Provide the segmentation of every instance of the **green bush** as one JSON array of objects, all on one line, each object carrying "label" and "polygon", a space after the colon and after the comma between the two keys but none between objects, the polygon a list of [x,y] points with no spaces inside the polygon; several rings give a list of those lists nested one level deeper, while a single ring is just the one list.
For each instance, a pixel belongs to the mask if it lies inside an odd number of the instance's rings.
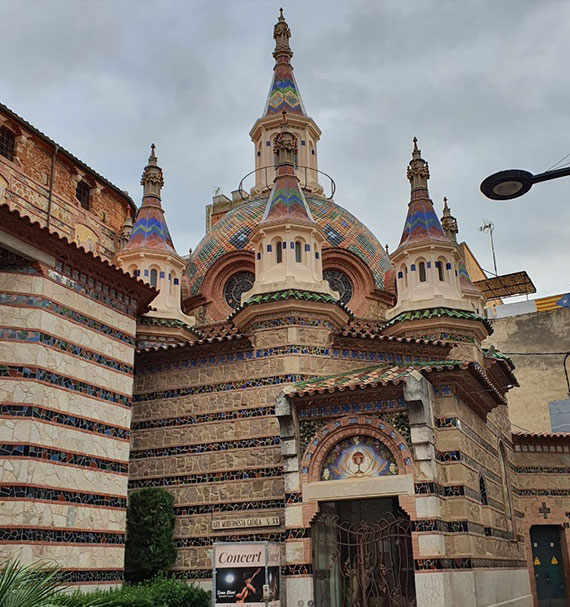
[{"label": "green bush", "polygon": [[127,511],[127,533],[125,551],[125,576],[128,581],[137,582],[152,578],[158,573],[165,570],[175,562],[176,552],[173,540],[174,522],[175,520],[172,495],[166,491],[158,488],[146,488],[130,495]]},{"label": "green bush", "polygon": [[126,585],[119,589],[100,591],[85,594],[77,593],[73,595],[78,601],[73,607],[87,607],[93,599],[98,599],[103,604],[109,607],[210,607],[211,602],[210,594],[199,587],[179,580],[172,579],[156,578],[156,579],[133,585]]}]

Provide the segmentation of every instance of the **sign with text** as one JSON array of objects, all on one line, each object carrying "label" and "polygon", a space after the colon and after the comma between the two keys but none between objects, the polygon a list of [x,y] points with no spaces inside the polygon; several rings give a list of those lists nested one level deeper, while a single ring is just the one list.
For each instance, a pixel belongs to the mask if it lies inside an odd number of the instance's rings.
[{"label": "sign with text", "polygon": [[214,544],[213,549],[214,583],[214,606],[223,606],[238,604],[244,607],[279,607],[280,561],[280,544],[271,544],[266,542],[240,543],[235,543]]},{"label": "sign with text", "polygon": [[212,520],[212,529],[246,528],[252,527],[273,526],[280,526],[280,521],[279,516],[269,516],[265,517],[254,517],[250,518],[228,519]]}]

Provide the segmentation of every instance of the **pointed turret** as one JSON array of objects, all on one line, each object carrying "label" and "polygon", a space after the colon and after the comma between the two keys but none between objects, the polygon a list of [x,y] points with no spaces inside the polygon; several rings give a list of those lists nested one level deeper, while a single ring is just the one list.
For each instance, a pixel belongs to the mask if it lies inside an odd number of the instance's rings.
[{"label": "pointed turret", "polygon": [[273,149],[276,163],[276,175],[271,193],[269,197],[261,224],[265,224],[286,219],[293,219],[315,224],[302,190],[299,184],[299,180],[295,173],[295,166],[298,149],[297,137],[288,130],[287,113],[283,111],[283,117],[279,134],[275,137]]},{"label": "pointed turret", "polygon": [[116,254],[114,261],[118,266],[147,282],[159,289],[159,294],[153,302],[153,309],[140,322],[137,331],[137,339],[143,344],[147,338],[153,341],[187,341],[190,335],[188,328],[195,320],[183,314],[181,308],[181,281],[186,262],[175,250],[167,225],[161,202],[161,191],[164,184],[163,170],[158,166],[155,144],[152,144],[150,157],[141,177],[141,184],[143,188],[143,200],[137,214],[134,226],[125,225],[122,230],[125,234],[131,229],[130,237],[125,247]]},{"label": "pointed turret", "polygon": [[408,212],[401,239],[399,245],[400,247],[424,241],[433,241],[448,242],[449,240],[445,234],[436,213],[429,195],[427,182],[430,176],[428,163],[423,159],[417,144],[417,139],[414,136],[412,158],[407,169],[407,177],[410,182],[411,190]]},{"label": "pointed turret", "polygon": [[137,214],[135,223],[125,249],[129,250],[138,249],[150,249],[167,251],[176,253],[166,222],[161,204],[161,192],[164,182],[162,169],[158,165],[153,142],[147,165],[144,170],[141,179],[141,184],[143,188],[143,202]]},{"label": "pointed turret", "polygon": [[257,120],[250,133],[255,149],[255,174],[256,182],[251,191],[252,195],[264,194],[271,188],[275,175],[276,160],[273,153],[275,132],[279,127],[282,113],[287,112],[289,130],[296,136],[298,147],[295,168],[302,189],[314,195],[322,195],[323,189],[318,180],[317,145],[321,132],[313,119],[307,116],[291,64],[292,51],[289,44],[291,32],[280,8],[280,14],[274,29],[275,48],[273,55],[275,62],[273,78],[262,117]]},{"label": "pointed turret", "polygon": [[291,33],[290,29],[285,19],[281,8],[278,20],[274,27],[275,49],[273,53],[275,60],[274,74],[263,114],[265,116],[279,113],[285,110],[289,113],[307,116],[293,72],[291,61],[293,54],[289,44]]},{"label": "pointed turret", "polygon": [[441,224],[444,231],[447,237],[453,242],[457,242],[457,235],[459,231],[457,222],[456,218],[451,215],[450,209],[447,203],[447,199],[445,196],[443,199],[444,204],[443,213],[441,219]]},{"label": "pointed turret", "polygon": [[314,221],[295,172],[295,168],[298,145],[297,138],[290,128],[287,112],[283,111],[278,133],[274,139],[274,152],[276,168],[274,182],[262,220],[251,235],[250,241],[254,248],[256,257],[256,276],[253,288],[242,296],[242,303],[252,296],[291,289],[322,293],[335,298],[337,294],[331,290],[328,281],[323,279],[322,264],[322,246],[326,239],[319,225]]},{"label": "pointed turret", "polygon": [[[481,294],[469,290],[466,280],[476,290],[469,278],[455,238],[449,239],[440,223],[428,193],[429,166],[423,158],[415,137],[412,158],[407,170],[407,176],[411,186],[411,196],[406,220],[400,244],[391,257],[397,273],[397,305],[387,313],[389,320],[383,331],[386,335],[450,340],[458,343],[451,352],[455,358],[482,362],[481,341],[487,337],[490,328],[481,314]],[[451,224],[453,220],[445,200],[444,218],[453,238],[457,232]]]}]

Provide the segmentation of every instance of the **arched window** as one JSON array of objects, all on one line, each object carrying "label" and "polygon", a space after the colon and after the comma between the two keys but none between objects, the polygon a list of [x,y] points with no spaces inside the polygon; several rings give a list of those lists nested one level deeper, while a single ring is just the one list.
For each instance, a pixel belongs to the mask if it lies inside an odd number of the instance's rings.
[{"label": "arched window", "polygon": [[420,282],[425,282],[426,280],[426,267],[425,262],[421,261],[418,265],[419,265],[419,278]]},{"label": "arched window", "polygon": [[157,270],[155,269],[151,269],[150,272],[150,284],[151,286],[156,288],[157,284]]},{"label": "arched window", "polygon": [[404,273],[405,283],[406,289],[408,286],[408,267],[406,266],[404,266]]},{"label": "arched window", "polygon": [[282,263],[282,250],[283,252],[282,242],[278,240],[277,242],[276,240],[275,247],[276,263]]},{"label": "arched window", "polygon": [[436,261],[435,263],[438,274],[438,277],[440,281],[444,281],[444,275],[443,266],[443,262],[441,261]]},{"label": "arched window", "polygon": [[300,241],[295,241],[295,247],[294,245],[295,253],[295,261],[299,264],[302,260],[302,246]]}]

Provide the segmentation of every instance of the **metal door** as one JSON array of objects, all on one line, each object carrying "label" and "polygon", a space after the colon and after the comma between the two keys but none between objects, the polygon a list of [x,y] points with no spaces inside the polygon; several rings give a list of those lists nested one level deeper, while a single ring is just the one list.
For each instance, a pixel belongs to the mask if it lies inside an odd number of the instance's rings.
[{"label": "metal door", "polygon": [[562,607],[567,605],[564,574],[564,569],[560,541],[560,527],[551,525],[540,525],[532,527],[530,531],[533,565],[537,591],[538,607]]},{"label": "metal door", "polygon": [[314,583],[316,607],[416,607],[411,539],[411,522],[402,516],[387,513],[372,523],[364,520],[354,523],[340,520],[337,515],[319,514],[313,526]]}]

